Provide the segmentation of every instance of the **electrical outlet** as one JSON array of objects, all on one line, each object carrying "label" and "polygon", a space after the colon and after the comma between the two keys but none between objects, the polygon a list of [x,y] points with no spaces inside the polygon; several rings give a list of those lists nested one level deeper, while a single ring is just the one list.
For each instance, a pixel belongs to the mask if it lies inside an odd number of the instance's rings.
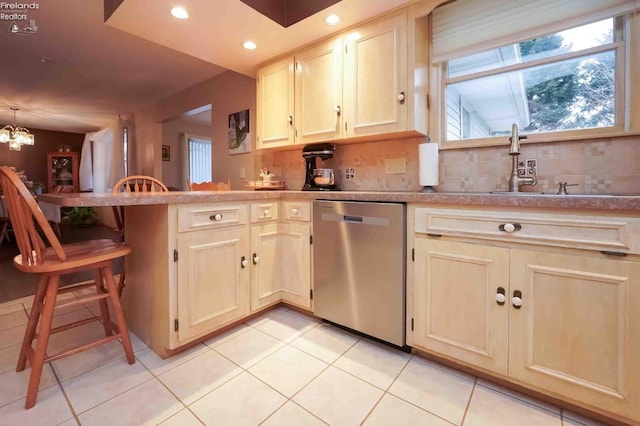
[{"label": "electrical outlet", "polygon": [[348,168],[346,169],[345,170],[345,179],[354,179],[355,177],[355,169],[353,168]]},{"label": "electrical outlet", "polygon": [[528,159],[524,160],[525,164],[524,163],[525,171],[525,176],[536,176],[537,174],[537,159]]},{"label": "electrical outlet", "polygon": [[239,171],[239,176],[241,179],[245,179],[246,177],[246,175],[245,168],[240,168]]}]

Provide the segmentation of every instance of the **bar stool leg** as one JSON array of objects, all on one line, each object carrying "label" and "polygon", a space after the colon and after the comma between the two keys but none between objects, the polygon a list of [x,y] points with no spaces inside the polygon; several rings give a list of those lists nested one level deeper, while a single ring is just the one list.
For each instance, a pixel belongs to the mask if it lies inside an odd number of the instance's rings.
[{"label": "bar stool leg", "polygon": [[27,348],[31,346],[34,338],[42,307],[42,303],[47,287],[48,276],[44,273],[40,278],[32,306],[25,332],[16,370],[17,372],[21,372],[26,368],[27,356]]},{"label": "bar stool leg", "polygon": [[[106,299],[102,299],[98,301],[100,308],[103,326],[105,332],[105,336],[111,336],[113,332],[108,306]],[[100,269],[95,269],[95,278],[96,294],[103,294],[107,292],[104,286],[104,278]]]},{"label": "bar stool leg", "polygon": [[31,366],[31,373],[28,386],[25,407],[27,409],[32,408],[35,404],[36,400],[49,338],[58,289],[60,276],[58,275],[53,275],[48,278],[44,307],[42,314],[42,319]]},{"label": "bar stool leg", "polygon": [[135,361],[128,330],[118,295],[114,277],[111,269],[111,265],[101,268],[106,282],[107,288],[111,297],[114,313],[126,356],[129,364],[133,364]]}]

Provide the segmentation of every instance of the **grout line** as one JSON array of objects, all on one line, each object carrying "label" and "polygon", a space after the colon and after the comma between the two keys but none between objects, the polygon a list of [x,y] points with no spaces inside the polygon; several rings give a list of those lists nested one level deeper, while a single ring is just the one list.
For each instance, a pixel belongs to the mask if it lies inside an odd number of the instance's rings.
[{"label": "grout line", "polygon": [[469,409],[472,400],[476,387],[476,386],[480,386],[477,384],[478,378],[476,377],[474,381],[473,386],[466,405],[463,416],[460,423],[461,426],[464,425]]},{"label": "grout line", "polygon": [[51,363],[47,363],[55,378],[58,386],[59,387],[68,406],[77,425],[81,425],[79,417],[74,408],[66,391],[62,385],[62,383]]}]

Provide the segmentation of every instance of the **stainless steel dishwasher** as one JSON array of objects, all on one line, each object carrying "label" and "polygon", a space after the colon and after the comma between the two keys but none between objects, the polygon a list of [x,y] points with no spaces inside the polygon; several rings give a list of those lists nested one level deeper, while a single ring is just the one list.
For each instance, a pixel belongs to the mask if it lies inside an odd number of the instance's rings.
[{"label": "stainless steel dishwasher", "polygon": [[406,209],[405,204],[370,202],[334,201],[317,200],[313,204],[314,314],[324,319],[399,346],[405,346],[405,319]]}]

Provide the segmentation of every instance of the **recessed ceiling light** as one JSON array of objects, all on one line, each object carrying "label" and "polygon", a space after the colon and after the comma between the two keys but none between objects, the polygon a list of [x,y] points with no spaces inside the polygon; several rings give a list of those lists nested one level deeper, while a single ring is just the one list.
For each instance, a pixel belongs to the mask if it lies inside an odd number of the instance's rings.
[{"label": "recessed ceiling light", "polygon": [[187,11],[182,7],[175,7],[171,10],[171,14],[176,18],[181,19],[185,19],[189,18],[189,15]]},{"label": "recessed ceiling light", "polygon": [[246,41],[243,43],[243,47],[248,50],[252,50],[256,49],[257,46],[255,42],[251,41]]},{"label": "recessed ceiling light", "polygon": [[325,19],[325,23],[328,25],[333,26],[337,25],[340,21],[340,17],[338,15],[332,14],[330,15],[328,15]]}]

